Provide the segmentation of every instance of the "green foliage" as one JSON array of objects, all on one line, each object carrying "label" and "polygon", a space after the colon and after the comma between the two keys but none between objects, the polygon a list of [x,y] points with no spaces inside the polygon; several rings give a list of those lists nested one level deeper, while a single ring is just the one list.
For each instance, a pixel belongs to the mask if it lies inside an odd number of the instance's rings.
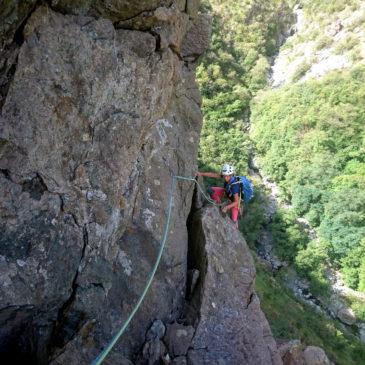
[{"label": "green foliage", "polygon": [[310,308],[298,302],[290,291],[280,284],[280,282],[274,278],[261,267],[257,265],[256,285],[255,289],[260,298],[261,307],[270,324],[273,334],[276,339],[284,339],[293,338],[300,339],[305,346],[312,345],[322,347],[331,360],[339,365],[356,365],[363,364],[363,359],[365,359],[365,351],[364,347],[356,337],[343,332],[342,326],[338,322],[333,322],[321,315],[317,314]]},{"label": "green foliage", "polygon": [[350,59],[353,63],[357,63],[363,59],[361,48],[362,47],[356,46],[358,47],[354,47],[354,49],[349,53],[349,57]]},{"label": "green foliage", "polygon": [[330,291],[328,281],[324,273],[326,267],[326,263],[329,259],[328,254],[328,250],[329,248],[326,242],[322,241],[315,240],[310,242],[305,249],[300,250],[297,254],[295,258],[295,266],[298,273],[303,276],[309,279],[310,285],[310,289],[313,294],[318,295],[325,297],[329,295]]},{"label": "green foliage", "polygon": [[[252,119],[251,136],[260,157],[259,161],[265,173],[277,182],[293,205],[294,213],[306,217],[313,226],[317,226],[321,240],[330,243],[329,258],[340,264],[352,286],[360,284],[359,274],[360,264],[352,265],[353,252],[365,236],[365,111],[365,66],[360,66],[350,71],[335,72],[319,80],[313,80],[262,93],[257,96],[252,104]],[[300,267],[310,272],[308,265],[303,263],[313,248],[311,246],[299,254]],[[293,261],[298,250],[288,249],[287,254]]]},{"label": "green foliage", "polygon": [[363,297],[356,295],[352,295],[350,294],[345,297],[347,298],[343,298],[348,306],[353,310],[358,321],[360,321],[365,322],[365,297]]},{"label": "green foliage", "polygon": [[257,183],[253,182],[254,186],[254,196],[247,206],[244,206],[243,218],[239,220],[239,228],[246,240],[250,248],[254,249],[256,240],[259,232],[262,228],[262,226],[268,223],[267,218],[264,213],[263,207],[266,203],[266,197],[261,188],[257,186]]},{"label": "green foliage", "polygon": [[[323,272],[325,261],[334,260],[340,266],[347,282],[365,292],[365,264],[359,242],[363,234],[362,193],[365,189],[365,139],[364,135],[365,67],[360,67],[349,72],[335,73],[318,81],[312,81],[264,92],[269,65],[267,59],[277,52],[280,31],[291,21],[291,9],[296,0],[237,0],[211,0],[203,2],[203,10],[211,13],[214,19],[211,45],[197,69],[197,78],[202,92],[204,120],[199,153],[200,168],[207,171],[217,170],[225,161],[236,165],[238,172],[245,175],[251,152],[256,149],[262,170],[277,183],[293,206],[293,211],[279,211],[270,225],[262,209],[266,194],[255,186],[255,197],[246,208],[246,213],[240,221],[240,229],[253,249],[257,235],[263,225],[269,225],[277,254],[295,267],[299,274],[310,279],[311,292],[325,295],[328,288]],[[365,356],[364,348],[355,337],[343,334],[341,326],[318,315],[294,300],[293,296],[267,273],[258,266],[256,286],[263,308],[276,338],[299,338],[304,344],[321,346],[336,364],[361,364]],[[320,28],[293,37],[283,48],[292,48],[296,58],[303,56],[300,42],[315,41],[317,51],[331,45],[332,39],[322,35],[325,26],[331,23],[339,11],[357,7],[359,0],[302,0],[303,11],[320,22]],[[296,215],[302,215],[314,226],[319,228],[320,240],[309,241],[304,227],[297,222]],[[294,78],[298,81],[309,69],[314,59],[310,59],[299,66]],[[342,53],[351,49],[349,56],[355,60],[356,43],[350,39],[349,43],[342,46]],[[365,318],[365,309],[355,300],[352,306],[359,318]],[[252,114],[251,135],[254,145],[246,133],[250,127],[250,107]]]},{"label": "green foliage", "polygon": [[334,50],[334,53],[337,54],[344,54],[345,52],[350,50],[354,48],[358,45],[359,41],[360,40],[353,35],[352,34],[348,34],[344,39],[339,42],[338,43]]},{"label": "green foliage", "polygon": [[329,15],[335,13],[341,12],[347,7],[351,7],[352,10],[356,9],[359,6],[360,2],[359,0],[345,0],[347,1],[339,0],[302,0],[301,3],[305,12],[309,15],[313,17],[318,17],[319,14]]},{"label": "green foliage", "polygon": [[304,216],[309,212],[313,213],[313,207],[317,207],[315,213],[311,220],[312,225],[318,225],[319,217],[323,211],[322,207],[321,202],[323,191],[312,185],[307,180],[304,185],[300,185],[296,186],[293,190],[293,194],[292,203],[294,211],[300,216]]},{"label": "green foliage", "polygon": [[[201,138],[199,154],[201,166],[208,165],[213,167],[213,171],[219,171],[223,163],[232,163],[238,172],[246,172],[248,157],[248,153],[251,144],[247,136],[238,128],[229,128],[228,131],[218,131],[211,135],[209,131],[209,126],[203,126]],[[207,156],[211,156],[208,160]]]},{"label": "green foliage", "polygon": [[293,82],[297,81],[305,75],[308,70],[310,70],[311,66],[311,64],[306,60],[301,63],[300,63],[295,71],[292,76],[292,80]]},{"label": "green foliage", "polygon": [[281,258],[293,264],[298,251],[305,249],[309,240],[307,235],[302,228],[296,221],[296,217],[294,212],[285,210],[278,210],[275,214],[272,222],[269,226],[273,236],[275,251]]},{"label": "green foliage", "polygon": [[365,277],[365,237],[360,243],[349,252],[349,254],[342,259],[342,264],[343,268],[342,272],[346,283],[349,287],[356,289],[357,288],[364,291]]},{"label": "green foliage", "polygon": [[319,230],[321,236],[330,241],[333,247],[334,258],[338,259],[347,255],[360,244],[360,242],[365,235],[365,190],[347,188],[342,190],[337,191],[331,194],[329,201],[325,205],[324,215]]},{"label": "green foliage", "polygon": [[364,300],[360,301],[355,299],[353,299],[351,305],[351,310],[352,308],[354,312],[356,316],[356,318],[360,321],[365,322],[365,305]]},{"label": "green foliage", "polygon": [[[361,260],[361,261],[358,272],[359,282],[358,289],[364,292],[365,292],[365,255],[364,255]],[[365,321],[365,314],[363,317],[363,321]]]},{"label": "green foliage", "polygon": [[253,96],[266,85],[267,75],[269,68],[267,57],[272,55],[278,48],[278,36],[282,30],[291,19],[291,10],[285,0],[266,0],[258,2],[253,0],[228,0],[223,3],[218,0],[203,1],[203,11],[213,14],[213,28],[211,44],[197,69],[197,79],[202,93],[204,118],[199,155],[199,162],[201,166],[211,165],[217,169],[223,162],[229,162],[235,165],[240,173],[245,174],[247,169],[247,163],[251,149],[251,145],[248,135],[244,133],[249,125],[249,104]]},{"label": "green foliage", "polygon": [[322,35],[317,41],[315,48],[318,52],[319,51],[330,46],[333,42],[333,39],[330,37],[326,35]]}]

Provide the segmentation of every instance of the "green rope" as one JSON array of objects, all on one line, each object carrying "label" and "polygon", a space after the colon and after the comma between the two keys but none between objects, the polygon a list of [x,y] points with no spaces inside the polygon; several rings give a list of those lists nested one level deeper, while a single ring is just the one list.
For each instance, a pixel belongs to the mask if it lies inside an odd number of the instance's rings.
[{"label": "green rope", "polygon": [[91,365],[100,365],[124,332],[137,311],[142,303],[147,293],[152,282],[162,257],[162,255],[165,245],[168,233],[170,222],[174,193],[177,179],[183,180],[192,181],[197,184],[200,191],[205,198],[206,199],[213,204],[218,206],[223,204],[218,204],[213,200],[205,194],[203,190],[199,184],[194,178],[179,176],[173,176],[171,186],[167,218],[164,230],[163,237],[156,261],[154,266],[150,274],[149,278],[145,287],[137,303],[127,319],[123,325],[104,350],[92,361]]},{"label": "green rope", "polygon": [[198,182],[194,179],[195,182],[198,188],[205,199],[212,204],[219,207],[220,206],[221,206],[225,205],[224,201],[223,203],[218,203],[214,200],[210,198],[210,197],[206,195],[203,189]]}]

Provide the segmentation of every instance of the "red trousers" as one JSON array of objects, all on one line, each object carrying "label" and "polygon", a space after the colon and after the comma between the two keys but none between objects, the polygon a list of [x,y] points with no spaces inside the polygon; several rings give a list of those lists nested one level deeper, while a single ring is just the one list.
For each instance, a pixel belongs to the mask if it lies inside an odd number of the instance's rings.
[{"label": "red trousers", "polygon": [[[210,188],[213,192],[211,193],[211,197],[216,203],[220,203],[222,198],[227,197],[225,191],[225,189],[221,187],[210,187]],[[231,217],[232,221],[237,222],[238,218],[238,215],[239,211],[238,207],[232,207],[234,208],[230,208],[231,213]]]}]

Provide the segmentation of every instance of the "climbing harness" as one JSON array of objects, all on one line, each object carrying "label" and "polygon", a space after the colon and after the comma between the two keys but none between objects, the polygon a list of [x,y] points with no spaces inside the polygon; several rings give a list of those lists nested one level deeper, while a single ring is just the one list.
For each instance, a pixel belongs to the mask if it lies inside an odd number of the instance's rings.
[{"label": "climbing harness", "polygon": [[171,214],[173,202],[173,197],[176,185],[176,180],[184,180],[191,181],[197,184],[198,188],[206,200],[217,206],[223,205],[217,203],[205,194],[202,188],[196,180],[195,178],[185,177],[176,175],[172,177],[168,209],[166,222],[165,224],[163,236],[160,247],[155,264],[151,272],[146,285],[143,291],[134,308],[123,325],[118,332],[113,338],[102,352],[92,361],[91,365],[98,365],[102,363],[105,358],[109,353],[118,340],[124,332],[137,311],[142,303],[147,293],[152,282],[158,267],[161,260],[167,237],[170,223]]}]

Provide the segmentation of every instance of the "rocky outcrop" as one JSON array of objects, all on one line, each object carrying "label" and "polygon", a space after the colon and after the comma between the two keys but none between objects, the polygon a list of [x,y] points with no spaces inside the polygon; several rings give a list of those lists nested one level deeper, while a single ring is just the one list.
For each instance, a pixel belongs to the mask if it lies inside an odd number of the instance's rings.
[{"label": "rocky outcrop", "polygon": [[259,300],[254,291],[255,268],[251,254],[245,241],[238,230],[234,229],[233,225],[229,218],[223,219],[216,207],[208,207],[197,211],[191,218],[189,235],[191,251],[195,252],[189,265],[198,269],[201,275],[195,291],[190,300],[191,304],[196,311],[197,316],[194,322],[196,329],[188,355],[188,363],[195,364],[282,364],[276,349],[276,345],[265,317],[260,308]]},{"label": "rocky outcrop", "polygon": [[[197,147],[201,125],[200,96],[194,81],[194,63],[209,38],[209,29],[199,33],[203,38],[196,39],[196,48],[188,30],[196,28],[199,21],[193,13],[194,3],[187,7],[184,1],[116,1],[104,6],[104,2],[85,2],[51,1],[51,7],[39,7],[31,14],[18,16],[19,20],[13,22],[12,34],[21,34],[16,63],[3,91],[3,103],[0,122],[0,270],[2,279],[0,286],[0,351],[3,359],[10,357],[16,362],[87,364],[117,331],[133,307],[144,286],[156,258],[164,225],[172,174],[191,176],[196,169]],[[163,257],[162,264],[144,304],[110,357],[131,358],[143,341],[145,332],[152,319],[158,317],[171,322],[179,316],[185,293],[188,236],[186,222],[190,209],[192,189],[185,181],[175,191],[169,243]],[[122,29],[115,24],[146,11],[153,14],[149,27]],[[196,58],[184,59],[181,49],[188,49]],[[174,27],[179,30],[173,38],[169,33]]]},{"label": "rocky outcrop", "polygon": [[333,364],[328,358],[324,350],[319,347],[315,346],[310,346],[304,347],[299,340],[293,340],[282,344],[279,347],[279,353],[283,360],[283,365],[329,365]]},{"label": "rocky outcrop", "polygon": [[[76,2],[71,0],[51,0],[50,3],[53,8],[58,11],[64,13],[78,15],[87,15],[95,17],[101,17],[112,20],[113,22],[134,17],[143,12],[150,11],[160,7],[168,7],[175,2],[172,0],[141,0],[137,1],[129,0],[110,0],[107,2],[100,0],[84,0]],[[183,5],[184,1],[183,1],[176,2]]]},{"label": "rocky outcrop", "polygon": [[[201,365],[206,364],[253,364],[258,365],[283,364],[267,321],[260,308],[259,300],[254,291],[255,267],[249,248],[240,233],[234,227],[229,218],[223,218],[216,207],[202,207],[199,198],[189,219],[189,255],[188,268],[200,276],[190,291],[193,279],[188,286],[185,309],[178,321],[167,325],[166,333],[162,330],[155,330],[162,327],[157,320],[146,334],[146,341],[138,364],[152,364],[160,362],[165,363],[167,358],[173,364]],[[146,349],[153,349],[149,353]]]},{"label": "rocky outcrop", "polygon": [[281,344],[278,348],[279,353],[283,361],[283,365],[304,365],[303,352],[303,347],[300,341],[298,340],[293,340],[288,342]]},{"label": "rocky outcrop", "polygon": [[299,5],[295,7],[296,22],[294,26],[295,30],[287,39],[276,58],[271,71],[271,83],[273,87],[279,87],[291,82],[304,81],[311,79],[319,79],[331,71],[347,69],[357,65],[365,63],[365,32],[362,27],[365,7],[360,1],[355,9],[348,4],[329,14],[320,10],[314,15],[304,4],[302,9]]},{"label": "rocky outcrop", "polygon": [[313,346],[308,346],[303,352],[303,357],[306,365],[330,365],[331,363],[328,358],[324,351],[324,350],[319,347]]},{"label": "rocky outcrop", "polygon": [[343,306],[338,309],[336,314],[340,321],[350,326],[356,323],[356,317],[352,309],[345,306]]},{"label": "rocky outcrop", "polygon": [[1,49],[3,49],[12,42],[15,34],[20,25],[26,20],[28,16],[31,11],[35,6],[37,0],[9,0],[5,1],[2,1],[0,9],[0,43]]}]

